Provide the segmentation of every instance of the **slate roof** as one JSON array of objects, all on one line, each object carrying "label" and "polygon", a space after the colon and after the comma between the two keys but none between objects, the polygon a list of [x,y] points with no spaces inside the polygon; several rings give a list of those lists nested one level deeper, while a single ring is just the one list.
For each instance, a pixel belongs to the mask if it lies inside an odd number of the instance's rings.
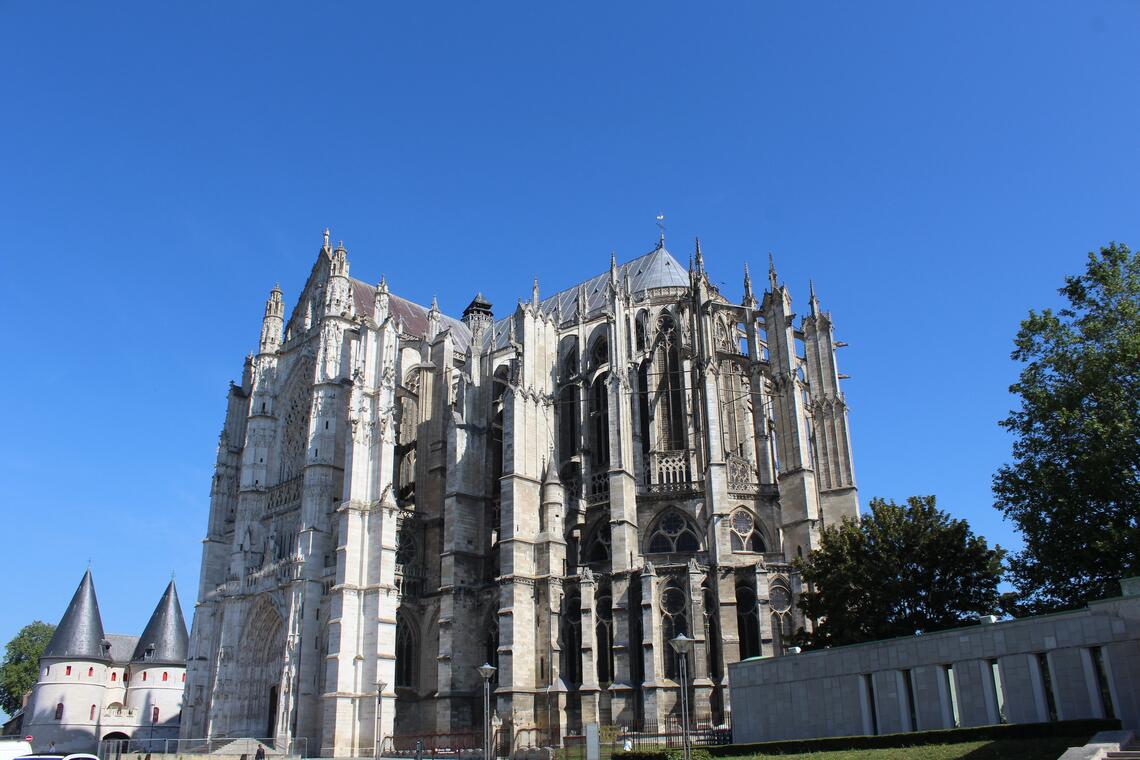
[{"label": "slate roof", "polygon": [[[652,289],[666,287],[688,287],[690,283],[688,272],[668,251],[662,243],[652,251],[618,266],[618,280],[636,294]],[[563,320],[576,319],[578,310],[578,294],[580,286],[585,286],[588,319],[604,308],[607,302],[607,284],[611,273],[610,269],[541,300],[539,306],[544,313],[553,314],[560,306]],[[416,335],[425,334],[427,327],[429,309],[390,293],[390,311],[395,318],[403,320],[407,332]],[[351,279],[356,314],[372,315],[376,290],[375,286],[356,279]],[[463,321],[441,313],[441,328],[450,331],[458,352],[464,353],[471,342],[471,331]],[[495,349],[505,347],[508,339],[508,322],[512,317],[508,316],[495,321]],[[489,343],[492,330],[485,333],[484,341]]]},{"label": "slate roof", "polygon": [[[628,282],[629,291],[636,294],[647,290],[666,287],[688,287],[690,283],[688,271],[661,244],[651,252],[617,266],[618,280],[623,286]],[[580,287],[584,286],[586,294],[586,318],[590,318],[605,307],[608,300],[607,286],[610,276],[610,269],[593,277],[539,301],[539,308],[546,314],[555,313],[561,304],[562,320],[576,319],[578,314],[578,294]],[[508,324],[510,316],[495,322],[495,349],[506,347],[508,338]]]},{"label": "slate roof", "polygon": [[125,634],[107,634],[106,639],[110,644],[109,656],[113,664],[121,665],[125,665],[130,662],[132,655],[138,644],[139,637]]},{"label": "slate roof", "polygon": [[188,648],[188,634],[173,579],[167,587],[138,641],[131,658],[131,662],[186,664]]},{"label": "slate roof", "polygon": [[103,643],[105,638],[91,573],[88,569],[68,606],[49,643],[40,657],[51,658],[74,659],[104,661],[108,659]]},{"label": "slate roof", "polygon": [[[402,320],[408,333],[415,335],[424,335],[427,329],[429,308],[420,305],[402,298],[393,294],[389,294],[389,312],[397,321]],[[358,280],[351,279],[355,310],[358,315],[371,315],[373,312],[376,287]],[[440,319],[441,329],[450,330],[458,352],[464,353],[471,341],[471,333],[466,324],[441,312]]]}]

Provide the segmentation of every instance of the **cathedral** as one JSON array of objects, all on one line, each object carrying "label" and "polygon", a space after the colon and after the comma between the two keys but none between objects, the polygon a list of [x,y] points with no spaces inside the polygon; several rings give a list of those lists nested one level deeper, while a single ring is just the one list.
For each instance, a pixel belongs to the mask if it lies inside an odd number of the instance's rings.
[{"label": "cathedral", "polygon": [[687,665],[696,720],[719,725],[730,718],[727,665],[749,657],[782,655],[794,630],[808,625],[795,605],[802,586],[791,561],[817,546],[820,527],[858,514],[848,422],[830,315],[812,292],[800,317],[771,263],[764,292],[756,292],[746,268],[738,303],[712,283],[698,241],[686,267],[659,241],[654,249],[549,296],[534,282],[530,295],[499,316],[479,293],[457,319],[399,297],[383,277],[375,284],[352,278],[346,248],[330,244],[327,229],[310,274],[290,313],[278,286],[266,301],[257,352],[246,357],[240,383],[231,383],[218,449],[189,654],[182,737],[250,736],[306,739],[310,756],[370,755],[385,737],[478,733],[484,721],[482,663],[493,664],[491,719],[514,742],[556,743],[590,723],[661,726],[680,713],[679,660],[668,642],[682,632],[695,640]]}]

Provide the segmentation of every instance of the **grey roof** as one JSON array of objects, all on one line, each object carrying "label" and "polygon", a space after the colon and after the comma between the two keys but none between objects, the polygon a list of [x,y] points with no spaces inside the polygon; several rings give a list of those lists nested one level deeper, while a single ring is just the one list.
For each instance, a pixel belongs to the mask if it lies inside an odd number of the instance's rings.
[{"label": "grey roof", "polygon": [[104,661],[108,659],[104,645],[104,632],[90,569],[85,573],[50,641],[41,656],[47,658],[60,658]]},{"label": "grey roof", "polygon": [[[667,287],[688,287],[690,283],[688,271],[668,251],[662,243],[652,251],[628,262],[617,266],[618,282],[632,293],[637,294],[651,289]],[[563,320],[578,318],[578,295],[580,288],[585,290],[586,318],[590,318],[605,307],[609,299],[607,286],[610,276],[609,269],[579,284],[558,292],[540,301],[539,308],[546,314],[555,313],[560,307]],[[508,340],[508,321],[513,317],[507,317],[495,322],[495,349],[505,347]]]},{"label": "grey roof", "polygon": [[188,644],[188,634],[173,579],[169,584],[139,639],[131,659],[132,662],[184,664],[187,658]]},{"label": "grey roof", "polygon": [[[393,318],[403,321],[406,331],[413,335],[424,335],[427,329],[429,309],[390,293],[389,298],[389,310]],[[351,279],[355,310],[358,315],[372,315],[376,290],[374,286],[358,280]],[[470,343],[471,335],[470,330],[466,324],[441,312],[440,317],[441,329],[450,330],[458,352],[465,352]]]},{"label": "grey roof", "polygon": [[113,664],[123,665],[129,663],[137,645],[139,640],[138,636],[119,634],[106,634],[106,640],[110,643],[109,656]]}]

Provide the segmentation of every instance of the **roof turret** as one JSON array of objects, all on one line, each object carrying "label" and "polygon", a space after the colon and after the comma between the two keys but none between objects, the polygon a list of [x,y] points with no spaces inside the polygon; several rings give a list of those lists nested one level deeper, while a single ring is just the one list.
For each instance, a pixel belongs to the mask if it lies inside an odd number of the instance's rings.
[{"label": "roof turret", "polygon": [[68,659],[105,661],[109,659],[107,651],[110,645],[106,642],[90,568],[84,575],[49,643],[40,657]]},{"label": "roof turret", "polygon": [[144,630],[133,653],[131,661],[136,662],[176,664],[186,664],[188,648],[188,635],[173,579],[167,587]]}]

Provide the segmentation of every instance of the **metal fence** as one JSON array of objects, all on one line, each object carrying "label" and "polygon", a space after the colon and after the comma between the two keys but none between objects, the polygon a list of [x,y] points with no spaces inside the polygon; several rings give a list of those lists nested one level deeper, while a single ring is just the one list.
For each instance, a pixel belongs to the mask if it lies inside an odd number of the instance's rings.
[{"label": "metal fence", "polygon": [[190,739],[138,739],[104,740],[99,743],[97,753],[100,760],[153,760],[157,755],[172,758],[188,758],[199,757],[211,760],[279,760],[308,757],[307,738],[286,739],[268,738],[231,738]]},{"label": "metal fence", "polygon": [[[429,760],[436,758],[483,758],[483,731],[467,731],[410,734],[385,737],[382,744],[384,757],[399,757]],[[498,758],[518,757],[545,750],[559,760],[582,760],[586,757],[584,735],[572,733],[565,734],[541,728],[522,728],[512,731],[500,727],[493,734],[494,755]],[[600,726],[599,733],[602,760],[611,757],[615,751],[682,747],[684,733],[679,719],[668,719],[661,724],[607,725]],[[689,735],[691,746],[695,747],[731,744],[731,726],[727,723],[713,725],[707,722],[690,723]]]}]

